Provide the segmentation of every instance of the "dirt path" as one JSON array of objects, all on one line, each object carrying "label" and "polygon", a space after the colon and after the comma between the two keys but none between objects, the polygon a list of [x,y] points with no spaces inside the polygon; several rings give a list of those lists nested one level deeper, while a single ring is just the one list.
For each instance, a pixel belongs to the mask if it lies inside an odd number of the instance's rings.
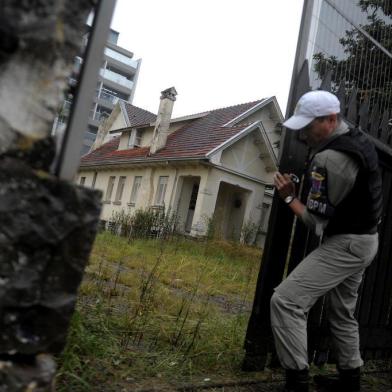
[{"label": "dirt path", "polygon": [[[284,384],[283,378],[281,373],[270,373],[265,380],[259,377],[252,379],[230,380],[222,380],[213,382],[208,379],[202,380],[191,384],[173,385],[168,385],[157,379],[149,380],[144,383],[132,384],[117,386],[113,390],[117,392],[212,392],[276,392],[281,391]],[[392,392],[392,372],[383,372],[373,373],[363,373],[361,385],[361,392]],[[323,392],[316,389],[315,385],[311,385],[308,392]],[[112,390],[106,390],[104,392],[112,392]]]},{"label": "dirt path", "polygon": [[[230,295],[232,296],[215,295],[193,294],[188,291],[163,282],[161,284],[165,285],[173,294],[182,298],[195,300],[201,303],[211,303],[217,306],[222,312],[229,313],[233,315],[237,315],[250,312],[252,308],[252,301],[247,300],[238,296]],[[122,265],[120,267],[115,264],[106,262],[102,265],[111,269],[114,275],[118,269],[120,273],[124,271],[127,272],[131,272],[137,274],[142,274],[144,271]],[[121,293],[131,290],[128,286],[117,282],[114,288],[114,281],[105,281],[104,286],[111,289],[115,288]],[[97,280],[97,276],[93,273],[85,273],[85,279],[92,281]]]}]

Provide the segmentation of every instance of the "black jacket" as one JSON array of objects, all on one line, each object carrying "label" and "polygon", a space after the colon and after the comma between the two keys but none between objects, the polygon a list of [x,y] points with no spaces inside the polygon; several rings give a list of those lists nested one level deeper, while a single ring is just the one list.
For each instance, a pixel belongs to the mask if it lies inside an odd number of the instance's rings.
[{"label": "black jacket", "polygon": [[378,157],[374,145],[365,134],[356,129],[352,129],[344,134],[332,139],[321,148],[318,152],[330,149],[342,152],[353,158],[359,164],[359,170],[353,188],[345,198],[336,206],[331,206],[332,213],[324,233],[327,236],[338,234],[366,234],[375,233],[382,214],[382,182],[378,162]]}]

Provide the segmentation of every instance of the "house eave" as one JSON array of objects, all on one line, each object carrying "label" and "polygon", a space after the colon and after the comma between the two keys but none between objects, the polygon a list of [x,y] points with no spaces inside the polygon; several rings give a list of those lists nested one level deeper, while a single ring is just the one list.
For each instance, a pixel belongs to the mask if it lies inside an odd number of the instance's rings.
[{"label": "house eave", "polygon": [[233,144],[240,139],[245,135],[258,127],[258,126],[261,121],[257,121],[237,133],[216,147],[209,151],[206,155],[209,158],[216,153],[221,150],[223,150]]},{"label": "house eave", "polygon": [[[123,118],[124,121],[127,127],[126,128],[130,127],[130,124],[128,116],[126,114],[126,110],[123,101],[119,101],[119,103],[121,111]],[[110,134],[113,131],[109,131]]]},{"label": "house eave", "polygon": [[239,176],[240,177],[251,181],[265,186],[271,186],[271,183],[267,181],[264,181],[258,178],[251,176],[245,174],[232,169],[228,168],[224,166],[218,165],[209,161],[207,162],[202,162],[203,165],[214,168],[221,171]]},{"label": "house eave", "polygon": [[231,126],[235,125],[236,124],[243,119],[247,117],[266,105],[272,100],[272,97],[265,99],[258,103],[236,117],[230,120],[230,121],[223,125],[224,127]]},{"label": "house eave", "polygon": [[274,103],[273,104],[281,121],[283,121],[284,118],[282,113],[278,104],[275,96],[271,96],[273,97],[266,98],[246,111],[242,113],[238,116],[223,125],[224,127],[233,126],[250,115],[254,113],[260,109],[270,104],[270,103]]},{"label": "house eave", "polygon": [[273,165],[274,165],[274,168],[273,168],[275,171],[278,170],[278,162],[277,157],[275,154],[273,147],[262,122],[261,121],[258,125],[259,128],[263,138],[265,145],[267,149]]},{"label": "house eave", "polygon": [[129,167],[137,165],[141,166],[158,166],[167,165],[172,163],[181,164],[191,164],[193,165],[198,163],[200,164],[209,161],[209,159],[205,157],[182,157],[180,158],[163,158],[135,159],[131,161],[121,161],[117,160],[113,161],[108,161],[104,163],[96,163],[86,164],[80,165],[79,170],[100,169],[120,167]]},{"label": "house eave", "polygon": [[130,131],[133,129],[137,128],[138,129],[144,128],[148,128],[152,126],[154,126],[153,122],[152,125],[148,124],[144,125],[136,125],[128,126],[121,128],[109,131],[110,134],[122,133]]}]

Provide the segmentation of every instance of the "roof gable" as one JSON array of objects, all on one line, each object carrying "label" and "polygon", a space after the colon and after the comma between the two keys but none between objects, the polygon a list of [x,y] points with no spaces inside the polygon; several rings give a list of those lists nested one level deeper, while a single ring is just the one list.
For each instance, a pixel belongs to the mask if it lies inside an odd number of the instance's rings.
[{"label": "roof gable", "polygon": [[266,146],[258,126],[250,127],[250,132],[240,138],[229,147],[222,151],[218,158],[211,160],[215,165],[221,167],[256,178],[265,179],[272,172],[277,170],[276,163],[270,153],[270,152]]},{"label": "roof gable", "polygon": [[151,123],[156,121],[156,115],[148,111],[135,106],[127,102],[122,102],[122,110],[128,127],[135,127]]},{"label": "roof gable", "polygon": [[206,155],[213,160],[211,161],[219,161],[219,157],[222,152],[229,149],[245,137],[256,130],[257,132],[259,142],[256,144],[260,144],[261,152],[260,157],[265,160],[268,168],[268,171],[273,170],[277,171],[277,157],[274,150],[270,139],[261,121],[257,121],[249,125],[238,133],[233,136],[220,145],[215,148]]},{"label": "roof gable", "polygon": [[275,111],[278,118],[279,118],[282,122],[284,118],[277,101],[275,96],[268,98],[266,98],[261,100],[255,105],[231,120],[227,123],[226,122],[225,126],[232,126],[241,122],[264,107],[268,105],[272,105]]}]

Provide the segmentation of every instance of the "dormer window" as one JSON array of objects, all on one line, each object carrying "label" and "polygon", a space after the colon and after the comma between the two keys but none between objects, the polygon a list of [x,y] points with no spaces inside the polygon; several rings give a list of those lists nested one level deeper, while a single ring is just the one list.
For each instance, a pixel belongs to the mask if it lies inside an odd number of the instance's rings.
[{"label": "dormer window", "polygon": [[142,136],[142,131],[139,129],[138,128],[135,132],[135,143],[134,145],[139,147],[141,146]]},{"label": "dormer window", "polygon": [[130,148],[134,147],[133,146],[133,136],[132,132],[129,132],[128,137],[127,147]]},{"label": "dormer window", "polygon": [[139,147],[141,146],[142,136],[142,131],[137,129],[133,129],[133,130],[129,132],[128,137],[127,147],[130,148]]}]

